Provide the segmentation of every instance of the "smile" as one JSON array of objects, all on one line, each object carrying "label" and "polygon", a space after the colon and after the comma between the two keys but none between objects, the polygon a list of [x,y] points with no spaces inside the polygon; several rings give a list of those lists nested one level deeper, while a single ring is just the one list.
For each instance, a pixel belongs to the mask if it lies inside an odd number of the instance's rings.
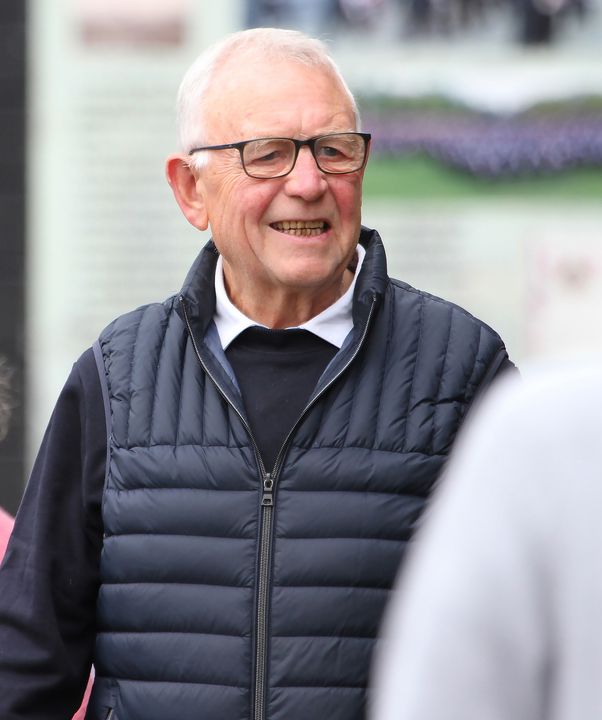
[{"label": "smile", "polygon": [[271,224],[272,228],[280,232],[296,236],[317,236],[326,231],[329,227],[328,223],[320,220],[310,221],[293,220],[276,222]]}]

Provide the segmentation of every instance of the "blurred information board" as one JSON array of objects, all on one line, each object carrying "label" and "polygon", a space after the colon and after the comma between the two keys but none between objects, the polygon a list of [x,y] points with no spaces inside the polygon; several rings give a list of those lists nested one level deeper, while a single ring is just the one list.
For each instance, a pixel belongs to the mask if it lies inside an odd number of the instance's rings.
[{"label": "blurred information board", "polygon": [[[114,316],[146,302],[161,300],[179,289],[189,265],[208,236],[191,228],[181,215],[164,178],[164,158],[176,149],[174,110],[176,92],[183,71],[209,42],[243,26],[243,1],[144,0],[30,0],[30,92],[28,218],[28,317],[29,457],[36,448],[56,398],[72,364]],[[602,305],[602,253],[599,241],[602,212],[588,203],[532,204],[508,201],[400,202],[372,199],[364,205],[364,222],[380,230],[389,254],[390,273],[414,285],[457,302],[496,328],[504,337],[514,359],[553,354],[581,346],[602,348],[597,321]],[[358,82],[373,82],[386,60],[377,48],[373,63],[357,63],[356,49],[348,63],[342,53],[343,72]],[[360,68],[374,67],[374,75],[361,80]],[[412,78],[406,61],[402,76]],[[440,65],[435,69],[440,83]]]},{"label": "blurred information board", "polygon": [[364,203],[364,220],[380,229],[388,253],[389,273],[419,288],[452,300],[487,322],[502,335],[515,361],[538,357],[560,357],[582,352],[602,351],[602,324],[597,319],[602,311],[602,244],[599,240],[602,223],[602,211],[595,202],[522,202],[507,200],[479,201],[393,203],[373,200]]},{"label": "blurred information board", "polygon": [[32,0],[30,4],[30,95],[28,217],[28,403],[30,457],[37,446],[57,396],[74,360],[91,344],[105,325],[116,315],[149,301],[160,300],[179,289],[189,264],[208,237],[186,224],[164,178],[164,157],[176,150],[175,97],[183,71],[209,42],[240,27],[240,0],[221,0],[219,4],[181,0],[55,0]]}]

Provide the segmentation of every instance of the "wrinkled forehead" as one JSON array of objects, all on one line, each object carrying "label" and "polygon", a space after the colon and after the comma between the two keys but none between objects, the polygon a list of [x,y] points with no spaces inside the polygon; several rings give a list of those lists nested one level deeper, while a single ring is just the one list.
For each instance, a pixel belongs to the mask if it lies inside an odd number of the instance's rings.
[{"label": "wrinkled forehead", "polygon": [[[312,134],[334,130],[355,130],[356,121],[352,100],[334,70],[326,64],[308,64],[293,59],[277,63],[268,59],[260,58],[249,59],[246,63],[231,57],[216,73],[208,92],[203,115],[206,131],[220,142],[275,134],[299,132],[306,127]],[[224,139],[228,132],[232,137]]]}]

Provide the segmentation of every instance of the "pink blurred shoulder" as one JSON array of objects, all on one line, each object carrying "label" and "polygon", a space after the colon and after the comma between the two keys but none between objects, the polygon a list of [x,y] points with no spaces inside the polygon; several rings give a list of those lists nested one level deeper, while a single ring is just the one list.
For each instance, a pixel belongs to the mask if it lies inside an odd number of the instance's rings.
[{"label": "pink blurred shoulder", "polygon": [[12,531],[14,523],[14,518],[1,508],[0,509],[0,562],[4,556],[10,535]]}]

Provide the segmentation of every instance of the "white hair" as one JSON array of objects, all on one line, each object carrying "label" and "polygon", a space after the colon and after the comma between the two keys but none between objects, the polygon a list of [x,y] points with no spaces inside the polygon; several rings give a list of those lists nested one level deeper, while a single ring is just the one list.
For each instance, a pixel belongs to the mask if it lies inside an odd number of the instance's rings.
[{"label": "white hair", "polygon": [[[297,31],[272,28],[255,28],[234,33],[215,43],[198,56],[185,74],[179,88],[177,99],[177,123],[180,149],[185,153],[198,146],[205,144],[205,106],[213,81],[225,62],[235,56],[239,63],[260,59],[272,62],[294,61],[313,67],[322,67],[334,76],[348,97],[355,117],[356,129],[360,129],[360,118],[356,102],[336,63],[330,56],[324,43]],[[194,156],[194,165],[199,168],[203,163],[202,155]]]}]

